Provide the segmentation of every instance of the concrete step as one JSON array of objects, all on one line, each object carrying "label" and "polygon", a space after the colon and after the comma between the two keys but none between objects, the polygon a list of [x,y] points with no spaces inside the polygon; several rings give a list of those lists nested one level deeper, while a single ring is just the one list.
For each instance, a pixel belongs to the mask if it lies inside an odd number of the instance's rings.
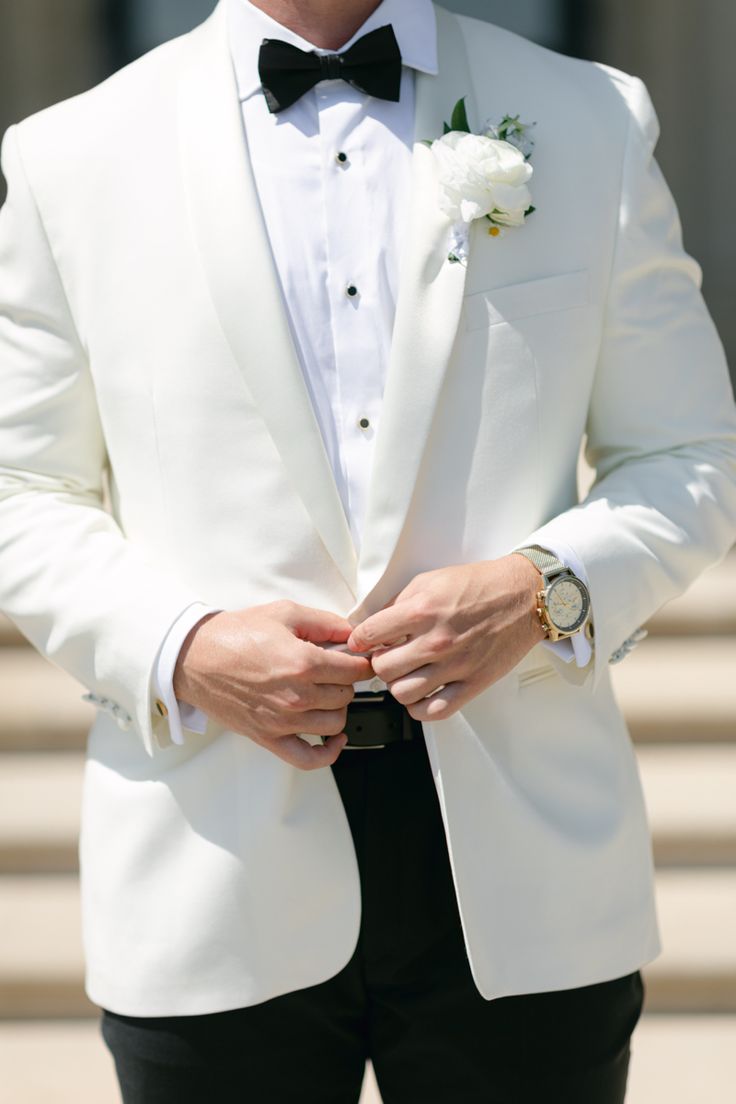
[{"label": "concrete step", "polygon": [[[62,875],[28,876],[6,875],[0,879],[0,996],[0,1019],[88,1016],[91,1007],[84,994],[78,887],[75,877]],[[647,969],[647,1008],[653,1012],[725,1012],[736,1015],[736,871],[728,869],[704,870],[663,870],[658,873],[658,896],[665,953],[660,960]]]},{"label": "concrete step", "polygon": [[657,895],[664,951],[663,955],[647,969],[647,1007],[650,1012],[736,1013],[736,871],[730,868],[708,869],[659,870],[657,877]]},{"label": "concrete step", "polygon": [[705,572],[683,596],[667,604],[656,616],[647,627],[653,635],[736,635],[736,555],[731,554],[720,565]]},{"label": "concrete step", "polygon": [[731,745],[643,745],[636,748],[654,840],[655,858],[659,866],[736,865],[736,744]]},{"label": "concrete step", "polygon": [[683,638],[663,638],[646,639],[631,655],[611,669],[614,687],[625,714],[633,739],[642,742],[707,742],[736,741],[736,639],[723,637]]},{"label": "concrete step", "polygon": [[[97,1019],[83,1021],[0,1022],[0,1068],[2,1072],[1,1102],[7,1104],[119,1104],[120,1099],[112,1060],[100,1036]],[[736,1016],[702,1016],[646,1015],[635,1033],[627,1104],[728,1104],[736,1081]],[[380,1104],[380,1097],[373,1074],[369,1066],[360,1104]]]},{"label": "concrete step", "polygon": [[81,700],[84,689],[78,682],[27,647],[7,647],[0,650],[0,751],[17,751],[75,749],[83,748],[95,714],[94,708]]},{"label": "concrete step", "polygon": [[0,754],[0,873],[31,873],[75,872],[78,865],[78,836],[84,760],[81,754],[74,752],[54,753]]},{"label": "concrete step", "polygon": [[633,1039],[631,1069],[627,1104],[729,1104],[736,1095],[736,1016],[647,1015],[643,1019]]},{"label": "concrete step", "polygon": [[1,1104],[120,1104],[120,1097],[112,1059],[101,1037],[97,1018],[80,1020],[28,1022],[0,1022],[0,1067],[2,1074],[0,1097]]},{"label": "concrete step", "polygon": [[[736,864],[736,745],[661,745],[641,745],[637,750],[654,839],[655,855],[660,866]],[[82,754],[73,752],[9,753],[0,756],[0,874],[71,872],[77,869],[77,845],[84,759]]]},{"label": "concrete step", "polygon": [[0,1019],[88,1017],[95,1010],[83,992],[83,962],[78,880],[70,875],[27,876],[7,875],[0,879],[0,931],[2,935],[0,946]]}]

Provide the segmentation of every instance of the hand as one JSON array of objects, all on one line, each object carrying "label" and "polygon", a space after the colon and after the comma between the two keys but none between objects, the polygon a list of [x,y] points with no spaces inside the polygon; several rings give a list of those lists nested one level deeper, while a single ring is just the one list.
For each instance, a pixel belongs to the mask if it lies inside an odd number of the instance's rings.
[{"label": "hand", "polygon": [[525,557],[513,554],[497,560],[445,568],[418,575],[385,609],[372,616],[354,629],[347,644],[352,651],[370,653],[374,673],[385,681],[394,697],[407,707],[412,717],[420,721],[446,719],[514,668],[545,635],[536,610],[541,581],[540,573]]},{"label": "hand", "polygon": [[[344,730],[348,704],[354,696],[353,683],[373,676],[369,660],[318,645],[328,643],[345,643],[352,629],[347,621],[336,615],[284,601],[245,610],[210,615],[193,628],[182,647],[174,674],[174,691],[178,699],[200,709],[231,730],[243,734],[293,766],[306,770],[330,766],[337,760],[346,742]],[[324,746],[310,746],[298,733],[326,737]]]}]

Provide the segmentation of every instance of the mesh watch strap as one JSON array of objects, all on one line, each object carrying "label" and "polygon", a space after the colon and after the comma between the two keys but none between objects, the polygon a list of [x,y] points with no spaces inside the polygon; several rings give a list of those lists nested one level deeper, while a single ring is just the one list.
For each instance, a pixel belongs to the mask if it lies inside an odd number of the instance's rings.
[{"label": "mesh watch strap", "polygon": [[531,546],[526,548],[516,549],[517,553],[523,555],[546,577],[555,575],[567,570],[564,564],[550,552],[538,546]]}]

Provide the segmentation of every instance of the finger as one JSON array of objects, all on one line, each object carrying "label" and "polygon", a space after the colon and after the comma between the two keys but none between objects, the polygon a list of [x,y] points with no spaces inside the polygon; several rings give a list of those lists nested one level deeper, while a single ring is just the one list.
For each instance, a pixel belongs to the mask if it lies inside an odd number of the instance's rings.
[{"label": "finger", "polygon": [[470,684],[463,682],[453,682],[434,693],[431,697],[423,699],[409,706],[408,711],[414,720],[431,722],[446,719],[454,714],[476,695]]},{"label": "finger", "polygon": [[264,739],[263,745],[280,759],[301,770],[308,771],[330,767],[336,762],[345,746],[348,738],[343,734],[326,738],[324,744],[312,745],[297,735],[293,735],[277,738]]},{"label": "finger", "polygon": [[313,664],[312,681],[317,684],[330,684],[347,686],[373,677],[373,670],[370,659],[335,650],[315,649],[315,653],[310,656]]},{"label": "finger", "polygon": [[392,682],[388,683],[391,694],[402,704],[406,706],[415,704],[445,688],[447,684],[447,677],[443,677],[441,668],[435,665],[428,665]]},{"label": "finger", "polygon": [[300,733],[323,737],[334,736],[343,732],[346,722],[347,713],[345,708],[334,710],[322,710],[316,709],[297,714],[290,718],[288,726],[297,728]]},{"label": "finger", "polygon": [[416,631],[418,620],[408,603],[400,603],[384,609],[373,615],[354,628],[347,641],[349,649],[354,652],[368,652],[380,646],[390,646],[408,638]]},{"label": "finger", "polygon": [[357,654],[365,657],[370,658],[370,653],[353,653],[346,642],[342,643],[324,643],[319,646],[324,649],[332,651],[338,651],[347,654],[353,655]]},{"label": "finger", "polygon": [[384,681],[390,683],[416,672],[430,664],[435,657],[431,653],[425,638],[420,636],[416,639],[402,645],[377,651],[372,657],[371,663],[374,673]]},{"label": "finger", "polygon": [[355,691],[353,685],[319,684],[311,683],[293,684],[273,697],[272,704],[277,717],[287,711],[291,714],[293,720],[287,723],[292,726],[294,716],[312,710],[344,710],[354,698]]},{"label": "finger", "polygon": [[345,618],[331,612],[303,606],[294,603],[290,603],[283,622],[298,636],[302,639],[316,644],[325,643],[344,643],[349,637],[352,627]]},{"label": "finger", "polygon": [[317,684],[311,687],[311,691],[306,708],[324,711],[344,710],[353,699],[356,694],[352,685]]}]

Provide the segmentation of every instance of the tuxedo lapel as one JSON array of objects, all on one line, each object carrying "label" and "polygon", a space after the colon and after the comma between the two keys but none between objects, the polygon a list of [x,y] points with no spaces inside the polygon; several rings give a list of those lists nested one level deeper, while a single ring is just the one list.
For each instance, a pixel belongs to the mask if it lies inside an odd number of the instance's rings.
[{"label": "tuxedo lapel", "polygon": [[293,341],[257,193],[246,144],[238,95],[228,44],[226,5],[221,2],[208,22],[192,34],[190,63],[183,68],[180,89],[180,136],[184,179],[195,233],[216,312],[231,349],[293,482],[323,541],[351,588],[355,585],[356,557],[351,535]]},{"label": "tuxedo lapel", "polygon": [[425,142],[440,136],[455,103],[465,96],[470,120],[477,118],[467,55],[457,17],[438,7],[439,76],[416,75],[416,113],[410,224],[402,266],[391,358],[372,473],[363,546],[359,562],[359,595],[362,607],[366,605],[390,562],[407,516],[442,385],[456,339],[465,291],[466,267],[448,260],[450,223],[440,209],[438,185],[434,157]]}]

